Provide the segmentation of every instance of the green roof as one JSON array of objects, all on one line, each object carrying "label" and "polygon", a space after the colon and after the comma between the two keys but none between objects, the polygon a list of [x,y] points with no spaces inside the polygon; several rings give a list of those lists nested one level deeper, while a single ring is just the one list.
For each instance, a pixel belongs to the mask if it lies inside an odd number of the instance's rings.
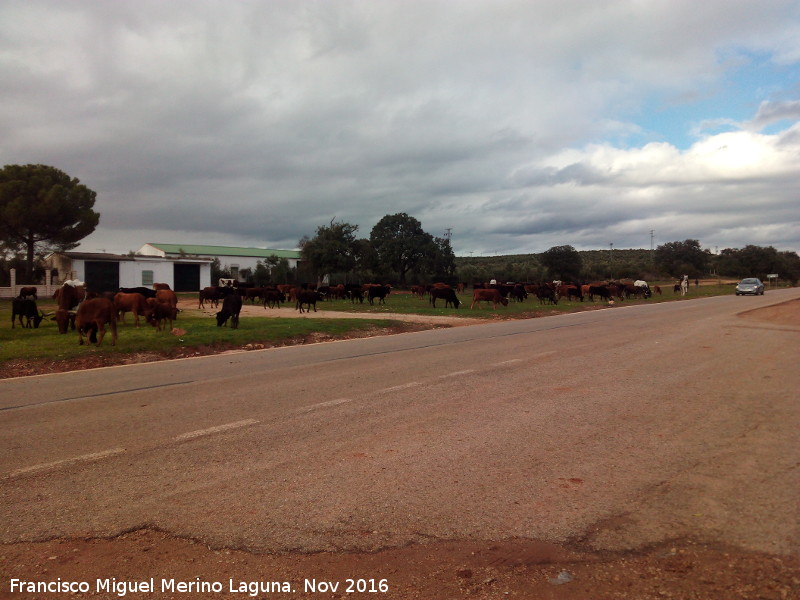
[{"label": "green roof", "polygon": [[149,245],[169,254],[178,254],[182,252],[189,255],[210,256],[240,256],[264,258],[274,257],[283,258],[301,259],[301,254],[299,250],[281,250],[258,248],[250,248],[184,244],[169,244],[149,243]]}]

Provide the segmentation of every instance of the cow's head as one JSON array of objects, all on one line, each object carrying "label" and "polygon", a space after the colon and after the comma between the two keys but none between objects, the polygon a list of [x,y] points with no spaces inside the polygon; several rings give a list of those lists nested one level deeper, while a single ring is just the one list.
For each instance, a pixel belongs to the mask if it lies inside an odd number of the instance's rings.
[{"label": "cow's head", "polygon": [[75,325],[75,320],[74,313],[70,313],[70,311],[66,309],[57,309],[52,320],[55,320],[60,334],[66,334],[70,325],[74,331]]},{"label": "cow's head", "polygon": [[33,326],[34,328],[38,328],[42,321],[46,316],[42,311],[39,311],[39,314],[33,316]]}]

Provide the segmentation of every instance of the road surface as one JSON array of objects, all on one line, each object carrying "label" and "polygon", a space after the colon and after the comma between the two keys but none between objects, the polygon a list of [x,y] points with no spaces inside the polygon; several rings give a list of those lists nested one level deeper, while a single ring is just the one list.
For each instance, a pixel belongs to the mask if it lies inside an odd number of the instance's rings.
[{"label": "road surface", "polygon": [[525,539],[592,550],[621,552],[684,537],[782,556],[800,556],[798,488],[800,484],[799,326],[742,318],[738,312],[798,299],[800,292],[792,288],[753,298],[724,297],[646,305],[307,346],[274,349],[0,381],[0,541],[7,544],[69,538],[107,538],[146,528],[216,547],[266,553],[372,551],[438,542]]}]

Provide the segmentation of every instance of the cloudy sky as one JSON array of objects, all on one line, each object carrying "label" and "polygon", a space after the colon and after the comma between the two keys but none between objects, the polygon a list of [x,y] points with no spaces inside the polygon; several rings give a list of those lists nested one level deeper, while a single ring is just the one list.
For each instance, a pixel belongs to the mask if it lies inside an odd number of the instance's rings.
[{"label": "cloudy sky", "polygon": [[316,1],[0,0],[0,164],[43,163],[63,170],[97,192],[98,229],[80,245],[82,251],[128,252],[148,242],[213,244],[293,249],[300,238],[335,220],[358,225],[361,238],[385,215],[404,212],[418,219],[427,233],[442,237],[449,230],[457,256],[529,253],[568,243],[578,249],[649,248],[653,244],[692,238],[711,250],[755,244],[800,252],[800,4],[795,0],[636,0],[620,1],[534,0],[322,0]]}]

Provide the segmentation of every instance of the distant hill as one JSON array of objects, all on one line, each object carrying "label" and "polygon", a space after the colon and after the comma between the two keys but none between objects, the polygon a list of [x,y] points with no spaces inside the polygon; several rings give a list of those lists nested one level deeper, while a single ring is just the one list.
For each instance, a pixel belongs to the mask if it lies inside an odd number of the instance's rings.
[{"label": "distant hill", "polygon": [[[540,262],[540,254],[517,254],[510,255],[471,257],[456,257],[455,262],[459,279],[467,282],[488,280],[494,278],[499,280],[516,281],[537,281],[547,277],[546,270]],[[584,279],[627,278],[655,278],[658,274],[654,273],[652,262],[652,251],[648,249],[607,249],[599,250],[578,251],[581,258]]]}]

